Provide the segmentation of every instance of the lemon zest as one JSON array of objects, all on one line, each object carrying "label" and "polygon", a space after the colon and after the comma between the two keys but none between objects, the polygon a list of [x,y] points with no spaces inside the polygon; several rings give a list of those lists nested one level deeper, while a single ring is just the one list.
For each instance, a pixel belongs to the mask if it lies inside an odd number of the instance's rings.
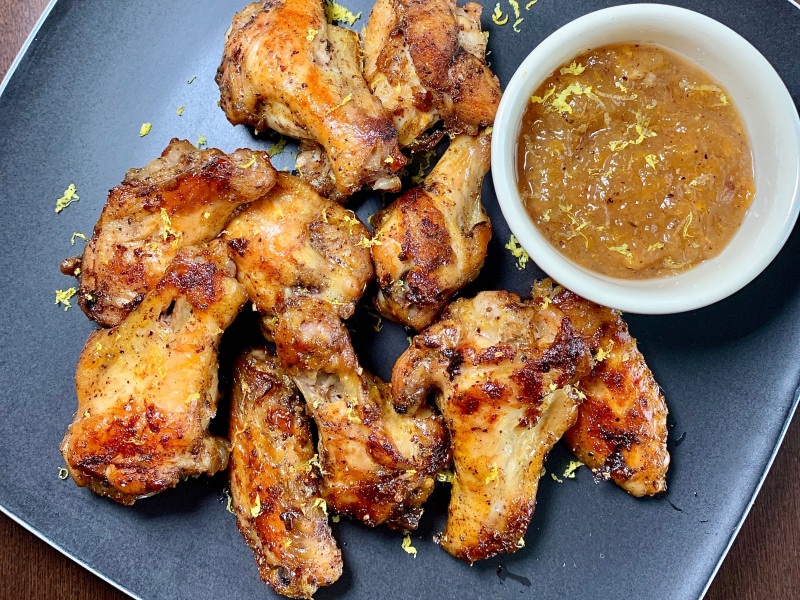
[{"label": "lemon zest", "polygon": [[176,113],[178,116],[182,116],[186,106],[182,105],[177,108]]},{"label": "lemon zest", "polygon": [[345,7],[334,1],[326,0],[325,5],[325,11],[326,19],[330,22],[338,21],[346,23],[351,26],[362,16],[362,11],[355,14]]},{"label": "lemon zest", "polygon": [[75,245],[75,241],[77,237],[85,241],[87,240],[87,237],[82,233],[78,232],[74,232],[71,237],[71,245]]},{"label": "lemon zest", "polygon": [[566,478],[575,479],[575,471],[585,464],[578,460],[571,460],[566,468],[562,474],[562,478]]},{"label": "lemon zest", "polygon": [[632,259],[632,254],[629,249],[627,242],[617,246],[609,246],[608,250],[619,253],[625,257],[629,263]]},{"label": "lemon zest", "polygon": [[306,40],[311,41],[312,41],[317,34],[318,30],[313,28],[309,28],[306,36]]},{"label": "lemon zest", "polygon": [[574,61],[567,67],[562,67],[560,70],[560,74],[564,75],[567,74],[579,75],[585,70],[585,66]]},{"label": "lemon zest", "polygon": [[517,260],[516,265],[519,270],[524,270],[526,267],[530,257],[525,249],[519,245],[516,237],[512,234],[508,242],[505,247]]},{"label": "lemon zest", "polygon": [[69,474],[68,468],[60,467],[58,471],[58,477],[60,480],[64,480],[68,478]]},{"label": "lemon zest", "polygon": [[492,16],[492,21],[497,25],[501,26],[506,24],[509,19],[508,15],[503,13],[501,7],[499,2],[495,5]]},{"label": "lemon zest", "polygon": [[452,483],[455,479],[455,475],[452,471],[448,470],[444,470],[439,472],[436,476],[437,481],[448,483]]},{"label": "lemon zest", "polygon": [[70,300],[77,292],[76,288],[72,287],[65,290],[56,290],[55,295],[55,305],[62,304],[64,307],[64,311],[67,311],[71,306]]},{"label": "lemon zest", "polygon": [[139,133],[140,137],[143,137],[149,134],[152,128],[152,123],[148,122],[146,122],[141,125]]},{"label": "lemon zest", "polygon": [[76,187],[74,183],[70,183],[66,190],[64,192],[62,196],[56,201],[55,212],[58,213],[68,206],[73,202],[79,200],[80,198],[76,192]]},{"label": "lemon zest", "polygon": [[654,169],[656,168],[656,163],[659,159],[657,155],[653,154],[649,154],[645,156],[645,161],[647,165]]},{"label": "lemon zest", "polygon": [[207,140],[206,136],[202,135],[200,135],[197,140],[196,144],[195,144],[198,149],[200,149],[206,146],[207,144]]},{"label": "lemon zest", "polygon": [[525,542],[523,537],[522,537],[518,539],[515,544],[516,548],[521,549],[525,547]]},{"label": "lemon zest", "polygon": [[255,165],[256,163],[256,155],[252,153],[250,159],[246,162],[241,164],[237,164],[237,167],[241,169],[246,169],[251,167]]},{"label": "lemon zest", "polygon": [[487,484],[494,482],[498,480],[499,469],[494,463],[491,467],[489,475],[485,479],[484,483]]},{"label": "lemon zest", "polygon": [[551,472],[550,474],[552,479],[558,483],[563,483],[563,480],[558,478],[555,474],[556,473]]},{"label": "lemon zest", "polygon": [[525,10],[530,10],[532,6],[536,4],[538,0],[530,0],[525,6]]},{"label": "lemon zest", "polygon": [[325,500],[320,497],[316,497],[311,507],[312,510],[316,508],[320,508],[325,516],[328,516],[327,504]]},{"label": "lemon zest", "polygon": [[260,496],[256,493],[255,505],[251,507],[250,511],[251,517],[256,518],[260,514],[261,510],[261,505]]},{"label": "lemon zest", "polygon": [[401,546],[403,550],[407,553],[411,555],[415,558],[417,557],[417,552],[416,548],[412,544],[411,538],[410,536],[410,532],[406,532],[402,541]]},{"label": "lemon zest", "polygon": [[519,18],[514,21],[514,22],[512,26],[513,31],[517,32],[518,34],[520,31],[519,26],[524,20],[524,18]]},{"label": "lemon zest", "polygon": [[271,145],[267,152],[270,157],[275,157],[275,156],[283,153],[287,142],[285,138],[281,137],[277,142]]},{"label": "lemon zest", "polygon": [[171,219],[165,208],[161,208],[160,212],[162,224],[162,236],[164,241],[166,241],[170,235],[174,236],[176,239],[181,237],[182,233],[176,230],[172,227]]}]

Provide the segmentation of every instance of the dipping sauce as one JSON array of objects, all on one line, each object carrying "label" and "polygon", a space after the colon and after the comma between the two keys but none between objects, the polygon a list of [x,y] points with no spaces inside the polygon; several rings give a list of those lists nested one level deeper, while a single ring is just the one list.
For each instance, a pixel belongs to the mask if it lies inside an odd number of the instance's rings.
[{"label": "dipping sauce", "polygon": [[556,71],[535,92],[523,117],[518,149],[519,189],[527,211],[546,238],[572,260],[592,270],[612,277],[641,279],[674,275],[718,254],[737,232],[754,195],[754,182],[751,153],[744,126],[726,91],[705,72],[672,52],[651,44],[617,44],[590,50]]}]

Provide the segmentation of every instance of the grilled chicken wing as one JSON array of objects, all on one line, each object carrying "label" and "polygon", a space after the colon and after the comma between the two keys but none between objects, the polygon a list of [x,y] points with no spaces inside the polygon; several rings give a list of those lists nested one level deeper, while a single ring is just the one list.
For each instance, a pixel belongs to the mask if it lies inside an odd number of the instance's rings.
[{"label": "grilled chicken wing", "polygon": [[222,332],[234,319],[246,299],[246,291],[234,278],[233,267],[223,243],[214,243],[207,249],[192,247],[180,251],[162,279],[119,326],[92,332],[79,359],[76,375],[78,409],[62,443],[61,450],[70,473],[77,484],[126,504],[176,485],[182,477],[214,473],[226,467],[229,451],[228,441],[209,435],[208,427],[217,407],[217,351]]},{"label": "grilled chicken wing", "polygon": [[276,173],[266,153],[242,149],[227,155],[216,149],[198,150],[190,142],[173,139],[159,158],[140,169],[130,169],[121,185],[112,189],[80,263],[79,304],[86,314],[103,326],[118,325],[161,278],[181,247],[206,242],[217,236],[237,208],[264,195],[274,184]]},{"label": "grilled chicken wing", "polygon": [[370,87],[393,118],[401,146],[428,145],[422,134],[438,121],[443,119],[448,132],[477,134],[478,130],[493,123],[501,95],[499,81],[491,72],[485,62],[486,39],[480,27],[481,6],[473,1],[459,8],[454,0],[376,0],[364,33],[365,77]]},{"label": "grilled chicken wing", "polygon": [[419,330],[431,323],[458,291],[477,276],[485,258],[491,234],[491,223],[481,203],[481,189],[484,177],[489,168],[491,135],[485,131],[476,137],[461,135],[453,139],[450,146],[420,187],[410,190],[373,218],[375,240],[371,250],[379,286],[375,302],[379,311],[388,318]]},{"label": "grilled chicken wing", "polygon": [[397,527],[415,528],[422,511],[421,506],[433,488],[435,474],[448,461],[447,438],[442,422],[425,407],[401,416],[394,412],[386,384],[363,370],[358,364],[349,334],[340,319],[349,317],[372,275],[367,230],[350,211],[317,195],[306,183],[283,173],[269,199],[253,204],[229,223],[225,235],[239,269],[238,275],[259,311],[265,315],[263,321],[267,335],[275,341],[280,361],[300,388],[318,427],[320,463],[323,475],[322,495],[334,511],[357,518],[370,526],[385,522]]},{"label": "grilled chicken wing", "polygon": [[670,461],[667,445],[667,407],[662,393],[619,311],[592,303],[563,288],[553,288],[552,282],[546,280],[535,285],[534,294],[552,298],[553,303],[566,313],[578,334],[590,348],[594,358],[592,372],[581,379],[579,384],[586,397],[579,410],[577,423],[565,434],[565,440],[577,457],[600,476],[611,479],[634,496],[654,495],[666,490],[666,474]]},{"label": "grilled chicken wing", "polygon": [[426,405],[400,414],[394,410],[389,385],[360,367],[347,330],[326,302],[315,299],[299,301],[283,313],[271,329],[278,353],[306,399],[318,427],[320,461],[323,472],[323,495],[333,509],[371,526],[385,523],[393,528],[416,529],[422,513],[422,506],[434,488],[435,476],[450,460],[447,435],[442,422]]},{"label": "grilled chicken wing", "polygon": [[232,502],[240,531],[255,554],[261,577],[278,593],[295,598],[311,598],[318,587],[333,584],[342,574],[342,558],[329,526],[326,512],[319,495],[320,475],[311,435],[310,420],[297,389],[275,359],[263,348],[249,350],[235,362],[231,402],[230,437],[232,445],[230,472]]},{"label": "grilled chicken wing", "polygon": [[336,189],[344,197],[369,184],[375,189],[399,190],[400,181],[396,173],[406,162],[399,150],[395,128],[378,99],[371,94],[361,74],[358,35],[350,30],[327,24],[321,0],[263,0],[251,4],[235,16],[227,37],[223,58],[216,77],[221,93],[221,105],[231,123],[252,125],[258,130],[270,128],[289,136],[318,143],[324,148]]},{"label": "grilled chicken wing", "polygon": [[319,195],[309,184],[289,174],[279,173],[275,186],[268,196],[252,204],[229,223],[222,237],[231,247],[238,270],[237,276],[246,287],[253,302],[262,313],[272,316],[280,312],[289,301],[296,298],[317,297],[327,301],[341,318],[349,318],[373,275],[369,254],[369,232],[354,213]]},{"label": "grilled chicken wing", "polygon": [[518,550],[532,515],[544,459],[552,446],[575,421],[581,396],[574,382],[589,370],[589,352],[562,311],[542,302],[525,302],[513,293],[501,292],[482,292],[473,299],[458,299],[445,310],[440,320],[415,337],[411,347],[396,361],[391,382],[398,411],[414,409],[432,392],[451,434],[455,474],[446,529],[439,540],[446,552],[470,562],[500,553]]}]

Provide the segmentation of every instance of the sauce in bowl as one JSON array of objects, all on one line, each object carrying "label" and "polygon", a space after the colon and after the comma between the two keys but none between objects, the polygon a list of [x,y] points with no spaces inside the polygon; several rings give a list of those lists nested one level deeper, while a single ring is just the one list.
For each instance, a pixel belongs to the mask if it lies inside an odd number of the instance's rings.
[{"label": "sauce in bowl", "polygon": [[679,273],[717,255],[730,241],[741,224],[754,195],[754,179],[749,142],[741,120],[726,91],[700,68],[659,46],[642,44],[617,44],[593,49],[553,72],[533,94],[523,117],[517,152],[518,187],[527,211],[546,239],[572,260],[595,272],[618,278],[639,279],[662,277]]}]

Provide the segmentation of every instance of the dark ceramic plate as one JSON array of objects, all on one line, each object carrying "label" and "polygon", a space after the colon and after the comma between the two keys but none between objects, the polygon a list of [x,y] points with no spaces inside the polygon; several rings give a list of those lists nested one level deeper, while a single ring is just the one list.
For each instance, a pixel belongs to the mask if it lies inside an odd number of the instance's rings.
[{"label": "dark ceramic plate", "polygon": [[[74,231],[89,234],[110,188],[120,182],[127,168],[143,165],[159,154],[171,137],[207,138],[209,144],[229,151],[241,146],[265,148],[275,141],[229,125],[216,104],[219,95],[213,79],[220,57],[224,32],[244,0],[137,0],[57,1],[8,79],[0,100],[4,144],[0,148],[0,189],[3,195],[2,270],[5,282],[0,300],[3,351],[0,360],[0,504],[3,510],[59,549],[130,594],[144,598],[229,598],[272,597],[224,504],[225,477],[193,480],[128,509],[58,478],[63,462],[57,448],[76,406],[72,373],[83,344],[93,326],[76,307],[66,312],[54,303],[54,293],[73,284],[57,270],[60,260],[81,250],[70,243]],[[445,554],[431,539],[444,523],[448,486],[440,483],[413,541],[418,557],[403,552],[399,533],[342,522],[334,526],[347,567],[341,581],[317,594],[318,598],[594,598],[700,598],[753,500],[795,407],[800,370],[800,282],[797,269],[800,235],[796,230],[775,262],[743,292],[705,309],[675,316],[629,317],[630,326],[667,397],[671,413],[669,493],[656,499],[636,500],[608,482],[595,482],[587,468],[561,483],[545,476],[523,550],[469,567]],[[726,24],[751,41],[779,71],[796,101],[800,98],[800,61],[796,60],[800,11],[786,0],[681,2]],[[487,2],[483,21],[491,33],[489,58],[504,85],[525,55],[551,31],[580,15],[616,2],[540,0],[527,11],[521,0],[521,25],[494,26],[490,17],[495,1]],[[525,295],[539,272],[534,265],[520,271],[504,246],[510,237],[487,177],[484,200],[495,226],[488,262],[479,281],[468,290],[505,288]],[[377,335],[364,314],[353,323],[365,364],[387,378],[394,359],[407,344],[404,330],[388,325]],[[81,199],[58,215],[53,212],[56,199],[74,181]],[[562,473],[570,456],[558,445],[547,462],[548,472]],[[379,201],[365,196],[352,203],[363,217],[375,210]],[[348,8],[365,11],[355,28],[365,25],[369,2],[347,0]],[[151,134],[139,138],[141,123],[153,122]],[[275,160],[279,167],[292,165],[288,152]]]}]

